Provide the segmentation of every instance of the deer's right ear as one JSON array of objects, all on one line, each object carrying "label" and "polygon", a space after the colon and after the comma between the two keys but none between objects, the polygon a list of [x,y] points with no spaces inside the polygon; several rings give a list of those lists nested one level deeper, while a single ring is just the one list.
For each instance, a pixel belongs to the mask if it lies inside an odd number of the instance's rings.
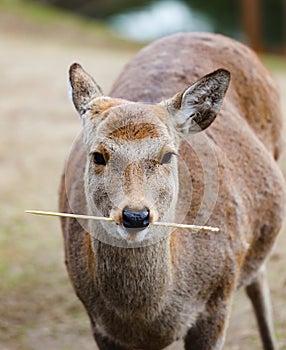
[{"label": "deer's right ear", "polygon": [[95,97],[99,97],[103,95],[101,89],[90,75],[82,68],[80,64],[75,63],[70,66],[69,72],[69,78],[71,89],[71,95],[74,105],[80,116],[81,116],[86,112],[86,108],[89,101]]},{"label": "deer's right ear", "polygon": [[186,89],[177,94],[172,98],[163,102],[167,109],[172,119],[175,128],[182,134],[187,134],[196,133],[205,129],[213,122],[220,109],[230,81],[230,72],[224,69],[219,69],[209,74],[208,74]]}]

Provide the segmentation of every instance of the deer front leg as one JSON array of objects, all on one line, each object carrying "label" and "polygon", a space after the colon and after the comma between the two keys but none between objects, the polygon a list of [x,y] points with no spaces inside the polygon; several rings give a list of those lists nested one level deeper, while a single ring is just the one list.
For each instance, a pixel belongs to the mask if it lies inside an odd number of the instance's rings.
[{"label": "deer front leg", "polygon": [[126,348],[121,346],[117,344],[105,337],[97,333],[94,333],[94,337],[97,345],[100,350],[127,350]]},{"label": "deer front leg", "polygon": [[223,300],[220,298],[214,300],[213,299],[209,302],[206,310],[202,314],[195,324],[188,332],[185,338],[185,350],[221,350],[224,343],[225,337],[225,333],[228,323],[229,314],[230,306],[230,298],[227,300]]},{"label": "deer front leg", "polygon": [[128,350],[124,347],[122,347],[122,346],[115,343],[107,337],[102,335],[97,329],[96,326],[96,324],[92,316],[92,315],[89,314],[90,320],[91,322],[91,326],[93,333],[94,338],[96,343],[99,350]]},{"label": "deer front leg", "polygon": [[258,273],[256,277],[246,288],[247,295],[250,299],[253,306],[257,321],[263,345],[263,350],[275,350],[275,339],[273,323],[272,316],[272,310],[270,296],[269,287],[268,287],[266,271],[265,266],[263,266]]}]

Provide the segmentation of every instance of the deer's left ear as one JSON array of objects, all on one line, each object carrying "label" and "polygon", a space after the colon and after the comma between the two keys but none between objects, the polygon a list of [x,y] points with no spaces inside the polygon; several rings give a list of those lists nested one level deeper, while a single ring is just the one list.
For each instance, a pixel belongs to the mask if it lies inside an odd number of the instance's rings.
[{"label": "deer's left ear", "polygon": [[71,94],[74,105],[80,116],[82,116],[85,112],[87,103],[93,98],[98,97],[103,95],[101,89],[90,75],[82,68],[80,64],[75,63],[70,66],[69,72],[69,78],[71,90]]},{"label": "deer's left ear", "polygon": [[171,99],[161,102],[167,109],[177,130],[181,133],[195,133],[205,129],[213,122],[220,109],[221,106],[230,81],[230,72],[224,69],[220,69],[205,76],[185,90],[177,94]]}]

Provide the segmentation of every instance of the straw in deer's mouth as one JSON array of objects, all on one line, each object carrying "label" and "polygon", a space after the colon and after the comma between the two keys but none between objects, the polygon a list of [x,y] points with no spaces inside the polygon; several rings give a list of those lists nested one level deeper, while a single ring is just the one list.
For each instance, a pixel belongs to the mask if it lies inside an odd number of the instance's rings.
[{"label": "straw in deer's mouth", "polygon": [[[113,218],[103,217],[94,216],[78,214],[63,213],[46,211],[32,210],[26,210],[26,213],[38,215],[49,216],[66,217],[79,219],[90,220],[103,221],[110,222],[114,222]],[[220,228],[208,226],[201,226],[189,224],[172,223],[162,222],[154,222],[150,225],[156,226],[160,226],[176,228],[180,228],[198,230],[205,230],[209,231],[218,232]]]}]

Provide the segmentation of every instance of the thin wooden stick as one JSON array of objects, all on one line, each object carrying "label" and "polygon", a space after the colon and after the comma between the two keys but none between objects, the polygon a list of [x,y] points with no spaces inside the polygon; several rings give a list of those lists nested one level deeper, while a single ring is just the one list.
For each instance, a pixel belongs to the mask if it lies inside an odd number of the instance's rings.
[{"label": "thin wooden stick", "polygon": [[220,231],[218,227],[205,226],[201,226],[189,224],[168,223],[166,222],[153,222],[152,225],[156,226],[160,226],[177,228],[181,228],[199,230],[206,230],[216,232]]},{"label": "thin wooden stick", "polygon": [[62,217],[75,218],[80,219],[89,220],[106,221],[111,222],[115,221],[112,218],[104,217],[91,216],[78,214],[61,213],[59,212],[41,211],[27,210],[24,212],[31,214],[47,216],[53,216]]},{"label": "thin wooden stick", "polygon": [[[27,209],[26,213],[38,215],[49,216],[65,217],[72,218],[88,220],[93,220],[110,222],[114,222],[113,218],[103,217],[93,216],[76,214],[62,213],[57,212],[28,210]],[[156,226],[160,226],[177,228],[181,228],[199,230],[206,230],[216,232],[218,232],[220,228],[208,226],[202,226],[187,224],[168,223],[164,222],[153,222],[152,225]]]}]

